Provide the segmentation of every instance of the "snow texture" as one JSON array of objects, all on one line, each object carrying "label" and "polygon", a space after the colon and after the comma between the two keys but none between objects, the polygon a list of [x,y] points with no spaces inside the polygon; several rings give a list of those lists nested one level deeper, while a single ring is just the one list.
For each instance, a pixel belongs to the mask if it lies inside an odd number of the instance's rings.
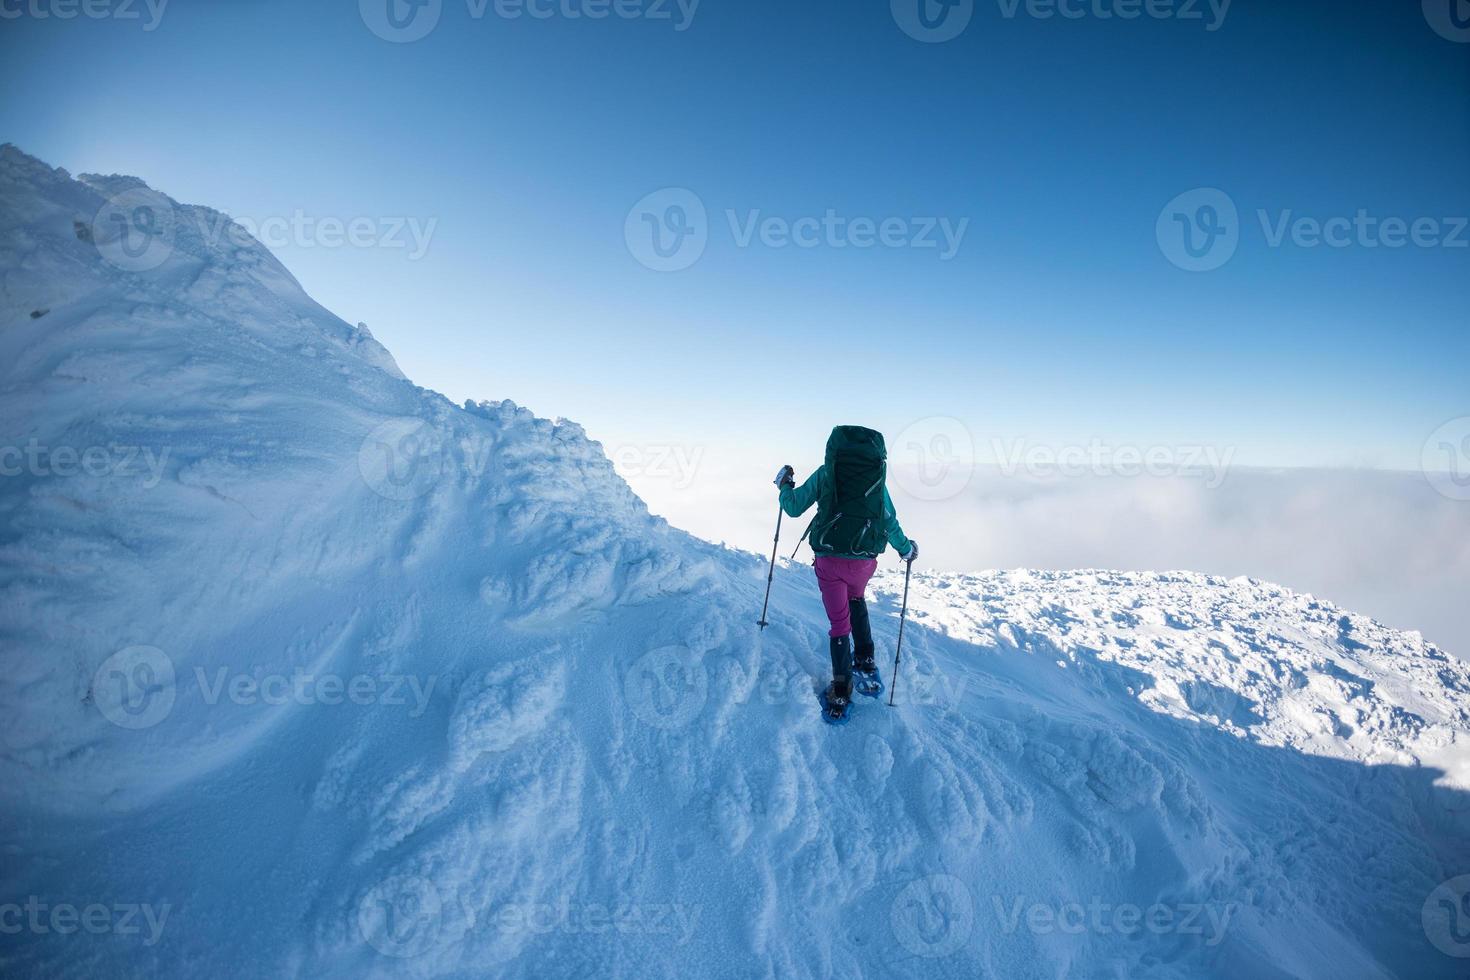
[{"label": "snow texture", "polygon": [[815,701],[827,667],[825,623],[809,568],[779,565],[767,630],[756,631],[767,559],[702,542],[651,516],[577,424],[543,419],[507,401],[456,405],[405,380],[381,345],[312,302],[277,261],[213,210],[179,205],[128,177],[67,176],[8,146],[0,151],[0,407],[8,467],[1,483],[0,971],[7,976],[916,977],[1453,977],[1470,963],[1455,878],[1470,871],[1470,669],[1419,638],[1268,583],[1181,573],[915,573],[901,671],[890,673],[903,576],[883,571],[870,592],[880,657],[898,706],[860,698],[845,728],[823,725]]}]

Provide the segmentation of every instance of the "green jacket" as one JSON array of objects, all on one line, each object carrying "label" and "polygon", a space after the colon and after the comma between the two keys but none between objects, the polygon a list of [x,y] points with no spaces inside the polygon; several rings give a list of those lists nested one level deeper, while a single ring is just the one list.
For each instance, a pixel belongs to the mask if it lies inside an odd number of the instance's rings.
[{"label": "green jacket", "polygon": [[[819,506],[812,527],[811,545],[815,554],[846,558],[858,557],[823,548],[820,544],[820,529],[829,519],[827,514],[832,496],[833,488],[825,466],[819,466],[799,488],[789,485],[781,487],[779,499],[781,508],[789,517],[799,517],[815,503]],[[890,496],[885,485],[883,495],[884,530],[887,541],[901,556],[909,551],[911,544],[900,525]]]}]

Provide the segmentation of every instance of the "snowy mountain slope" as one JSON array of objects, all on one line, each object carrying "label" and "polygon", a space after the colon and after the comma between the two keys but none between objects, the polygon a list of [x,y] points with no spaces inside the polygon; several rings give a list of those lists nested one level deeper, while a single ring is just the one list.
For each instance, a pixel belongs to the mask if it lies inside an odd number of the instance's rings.
[{"label": "snowy mountain slope", "polygon": [[[843,730],[819,722],[812,693],[826,669],[825,626],[807,567],[778,570],[771,629],[755,632],[765,560],[705,544],[652,517],[575,424],[539,419],[507,402],[457,406],[404,380],[377,342],[315,306],[265,249],[225,229],[217,212],[177,205],[128,178],[70,178],[8,147],[0,152],[0,442],[23,451],[0,484],[0,601],[3,605],[0,926],[21,920],[0,945],[6,975],[655,976],[1456,976],[1464,971],[1434,889],[1470,869],[1470,671],[1420,639],[1269,585],[1184,574],[915,575],[896,709],[864,701]],[[875,582],[880,658],[891,653],[901,578],[890,572]],[[52,912],[105,906],[107,928],[63,932]]]}]

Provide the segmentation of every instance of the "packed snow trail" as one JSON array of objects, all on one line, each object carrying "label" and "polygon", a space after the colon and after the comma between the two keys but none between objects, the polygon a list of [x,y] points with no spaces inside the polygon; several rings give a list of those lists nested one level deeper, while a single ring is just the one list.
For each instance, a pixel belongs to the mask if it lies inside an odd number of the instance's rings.
[{"label": "packed snow trail", "polygon": [[[1470,670],[1423,640],[1265,583],[1182,574],[1056,573],[914,574],[896,708],[861,697],[841,729],[820,721],[815,694],[826,681],[825,622],[808,567],[779,563],[765,632],[756,630],[768,558],[708,545],[651,516],[581,429],[499,401],[456,405],[405,380],[381,345],[311,302],[272,256],[210,209],[180,206],[129,178],[68,177],[9,147],[0,150],[0,401],[6,443],[30,453],[0,484],[3,619],[0,968],[8,976],[87,976],[1452,977],[1465,967],[1434,896],[1470,868]],[[874,631],[888,682],[902,574],[889,570],[873,584]],[[99,930],[53,928],[61,908],[97,911]]]}]

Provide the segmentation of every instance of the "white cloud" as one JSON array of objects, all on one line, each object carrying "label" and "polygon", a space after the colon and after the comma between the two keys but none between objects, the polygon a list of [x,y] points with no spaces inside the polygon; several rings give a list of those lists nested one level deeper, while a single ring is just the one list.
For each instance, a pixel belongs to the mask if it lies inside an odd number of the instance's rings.
[{"label": "white cloud", "polygon": [[[1200,476],[1004,476],[995,468],[979,468],[961,494],[938,502],[913,499],[892,475],[889,484],[906,531],[923,543],[923,565],[948,570],[1023,567],[1064,569],[1087,567],[1138,570],[1191,570],[1230,576],[1248,575],[1312,594],[1400,629],[1415,629],[1450,652],[1470,660],[1470,620],[1463,608],[1470,586],[1470,503],[1441,497],[1420,474],[1367,470],[1267,470],[1236,467],[1217,489]],[[676,491],[652,481],[631,481],[655,511],[694,534],[767,554],[777,509],[769,475],[747,467],[718,469],[707,463],[687,486]],[[782,553],[790,554],[806,518],[784,524]]]}]

